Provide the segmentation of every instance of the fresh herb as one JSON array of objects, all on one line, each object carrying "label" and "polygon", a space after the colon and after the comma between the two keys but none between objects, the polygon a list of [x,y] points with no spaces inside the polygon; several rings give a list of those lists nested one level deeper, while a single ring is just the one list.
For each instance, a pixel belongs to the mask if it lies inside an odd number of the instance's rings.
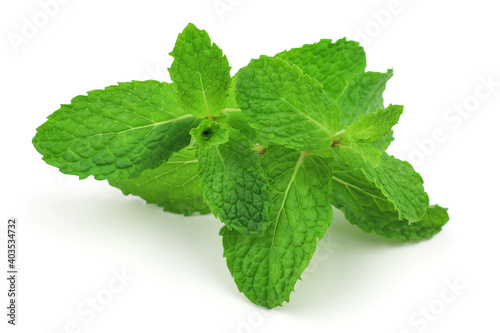
[{"label": "fresh herb", "polygon": [[391,128],[398,122],[404,108],[398,104],[384,107],[382,94],[392,73],[365,72],[365,53],[358,43],[341,39],[336,42],[325,40],[254,60],[231,77],[228,60],[219,47],[212,43],[207,33],[190,23],[179,36],[172,53],[174,59],[170,72],[173,83],[150,81],[121,83],[77,97],[52,114],[38,130],[32,142],[46,162],[67,174],[107,181],[127,194],[134,194],[171,212],[187,215],[213,212],[224,224],[220,232],[228,267],[239,289],[255,304],[272,308],[288,301],[295,284],[313,256],[318,240],[322,238],[332,220],[332,205],[342,211],[348,221],[365,231],[401,241],[420,240],[433,237],[448,220],[447,209],[429,203],[422,179],[409,163],[388,155],[385,151],[393,139]]}]

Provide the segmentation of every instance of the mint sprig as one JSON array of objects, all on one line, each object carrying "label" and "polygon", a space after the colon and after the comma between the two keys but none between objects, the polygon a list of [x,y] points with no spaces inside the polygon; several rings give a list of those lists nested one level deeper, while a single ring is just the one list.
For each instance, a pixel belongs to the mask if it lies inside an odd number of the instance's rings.
[{"label": "mint sprig", "polygon": [[295,285],[314,254],[317,245],[332,221],[332,205],[341,210],[349,222],[367,232],[373,232],[383,237],[403,241],[428,239],[437,233],[448,220],[447,209],[430,204],[421,176],[407,163],[384,152],[394,139],[392,129],[404,111],[401,105],[384,106],[382,95],[393,70],[384,73],[366,72],[365,52],[357,42],[341,39],[335,42],[328,39],[253,60],[231,78],[229,62],[219,47],[211,41],[206,31],[189,24],[179,36],[171,54],[174,58],[170,72],[173,83],[150,81],[121,83],[77,97],[53,113],[37,130],[33,143],[46,162],[67,174],[106,180],[125,194],[137,195],[169,212],[187,215],[213,212],[224,224],[220,232],[228,267],[239,289],[254,303],[269,308],[288,302]]}]

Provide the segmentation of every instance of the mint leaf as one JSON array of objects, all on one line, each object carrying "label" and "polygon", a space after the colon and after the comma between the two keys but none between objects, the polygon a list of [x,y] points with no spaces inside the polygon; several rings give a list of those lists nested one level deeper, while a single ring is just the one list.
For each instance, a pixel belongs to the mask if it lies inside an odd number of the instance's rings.
[{"label": "mint leaf", "polygon": [[[381,152],[386,150],[388,146],[393,139],[391,129],[398,121],[404,107],[397,105],[390,105],[388,108],[379,110],[375,112],[363,115],[356,121],[352,123],[343,130],[339,132],[342,136],[339,140],[334,140],[333,147],[339,147],[338,153],[343,157],[344,161],[355,169],[374,168],[380,165],[381,159]],[[371,166],[366,165],[367,161]],[[375,144],[367,144],[375,142]]]},{"label": "mint leaf", "polygon": [[343,129],[350,124],[356,121],[363,115],[375,112],[376,110],[384,108],[382,95],[385,89],[386,84],[393,74],[393,70],[389,70],[385,73],[371,72],[366,72],[357,76],[352,79],[344,90],[342,94],[338,97],[337,102],[342,112],[341,113],[339,129]]},{"label": "mint leaf", "polygon": [[145,170],[138,178],[123,180],[107,180],[111,185],[122,190],[124,195],[132,194],[141,197],[148,203],[157,205],[161,207],[166,211],[179,214],[190,215],[197,212],[202,214],[206,214],[210,212],[208,206],[204,203],[200,180],[198,174],[198,162],[195,156],[195,150],[190,150],[185,148],[175,153],[168,160],[155,169],[149,170]]},{"label": "mint leaf", "polygon": [[385,89],[386,84],[393,74],[391,69],[387,73],[369,72],[364,72],[366,67],[366,54],[358,42],[348,41],[344,38],[338,40],[334,43],[327,39],[314,44],[307,44],[301,47],[281,52],[275,55],[296,65],[305,73],[320,82],[330,98],[338,103],[341,113],[337,131],[342,129],[358,119],[361,115],[371,113],[383,107],[382,93]]},{"label": "mint leaf", "polygon": [[261,235],[267,226],[265,213],[268,199],[267,182],[259,162],[257,153],[253,148],[252,144],[244,135],[232,129],[229,133],[229,140],[225,143],[218,145],[204,145],[199,147],[197,153],[202,189],[206,202],[216,217],[218,217],[225,223],[227,227],[245,235]]},{"label": "mint leaf", "polygon": [[277,56],[289,61],[299,67],[305,74],[309,75],[318,81],[323,85],[323,89],[328,93],[330,98],[336,100],[342,93],[350,80],[354,77],[364,72],[366,65],[366,56],[362,47],[360,47],[358,42],[348,41],[345,38],[337,40],[334,44],[330,39],[324,39],[317,43],[306,45],[276,54]]},{"label": "mint leaf", "polygon": [[230,127],[226,125],[206,119],[196,128],[193,128],[190,133],[197,143],[202,146],[211,145],[219,145],[228,142],[229,136]]},{"label": "mint leaf", "polygon": [[309,263],[315,250],[317,241],[321,239],[332,220],[331,195],[331,174],[327,165],[320,157],[308,156],[306,152],[298,152],[282,147],[269,147],[261,163],[270,182],[270,196],[269,219],[271,223],[263,235],[259,237],[246,236],[223,227],[220,233],[223,237],[224,253],[228,267],[239,289],[254,303],[269,308],[276,307],[289,300],[289,295],[293,291],[295,283]]},{"label": "mint leaf", "polygon": [[446,208],[431,206],[420,175],[409,164],[384,153],[394,139],[392,128],[399,120],[404,107],[395,105],[384,108],[382,94],[392,73],[365,72],[366,55],[357,42],[324,40],[279,53],[273,57],[262,56],[252,61],[231,78],[229,64],[221,49],[211,41],[206,31],[189,24],[179,36],[171,54],[174,58],[170,73],[173,84],[152,81],[121,83],[74,98],[70,105],[62,105],[37,131],[33,143],[46,162],[59,168],[63,172],[85,178],[92,175],[98,180],[106,179],[126,195],[134,194],[171,212],[187,215],[212,211],[224,224],[220,232],[228,267],[240,291],[256,304],[271,308],[288,301],[295,284],[313,256],[317,242],[324,234],[332,219],[332,204],[342,210],[349,221],[365,231],[401,241],[418,240],[433,237],[449,219]]},{"label": "mint leaf", "polygon": [[143,170],[153,168],[164,162],[171,154],[189,143],[189,131],[198,121],[187,113],[177,103],[176,93],[169,84],[155,81],[134,81],[107,87],[103,90],[90,91],[87,96],[76,96],[69,105],[65,105],[48,117],[47,121],[37,129],[37,133],[33,140],[34,145],[47,163],[59,168],[61,172],[78,176],[82,179],[92,175],[98,180],[131,178],[139,176]]},{"label": "mint leaf", "polygon": [[255,143],[259,143],[264,144],[270,141],[263,139],[258,135],[256,130],[248,124],[248,122],[246,118],[240,109],[228,110],[226,109],[221,112],[223,117],[217,118],[217,122],[221,122],[226,124],[231,127],[236,129],[246,136],[249,140]]},{"label": "mint leaf", "polygon": [[394,204],[388,200],[384,193],[360,171],[353,170],[346,166],[337,154],[329,161],[333,176],[333,196],[332,204],[343,212],[347,220],[367,233],[374,232],[382,237],[395,239],[401,241],[420,240],[430,238],[441,230],[442,226],[447,222],[449,218],[445,209],[436,205],[427,207],[424,215],[420,220],[410,224],[408,220],[399,218],[398,211],[394,208]]},{"label": "mint leaf", "polygon": [[239,71],[236,86],[236,96],[238,103],[251,126],[258,130],[261,135],[272,142],[298,150],[307,150],[315,152],[321,152],[328,151],[332,143],[340,112],[335,103],[331,101],[323,90],[321,84],[302,72],[297,66],[293,66],[281,58],[270,58],[262,55],[259,59],[251,61],[249,65]]},{"label": "mint leaf", "polygon": [[219,115],[225,105],[227,97],[227,90],[231,81],[229,63],[222,51],[216,44],[212,44],[210,38],[205,30],[199,30],[195,25],[190,23],[178,37],[173,51],[169,54],[175,58],[169,71],[172,79],[179,93],[179,100],[181,105],[190,113],[199,118],[211,118]]},{"label": "mint leaf", "polygon": [[384,136],[380,139],[376,141],[370,143],[370,144],[381,151],[386,151],[390,145],[392,141],[394,141],[393,131],[391,130]]},{"label": "mint leaf", "polygon": [[228,90],[228,95],[225,106],[225,109],[233,110],[239,110],[239,107],[236,100],[236,94],[235,89],[236,91],[237,74],[231,78],[230,84]]},{"label": "mint leaf", "polygon": [[[382,152],[375,147],[371,145],[363,143],[350,143],[350,145],[340,145],[338,152],[342,157],[344,159],[345,163],[351,166],[355,169],[359,169],[370,168],[370,166],[374,168],[380,165],[381,161],[381,154]],[[369,163],[370,165],[366,164]]]},{"label": "mint leaf", "polygon": [[389,132],[394,125],[398,122],[403,110],[403,106],[397,105],[391,105],[385,109],[381,109],[375,112],[363,115],[356,121],[352,123],[345,129],[344,136],[351,141],[372,142],[380,139]]},{"label": "mint leaf", "polygon": [[236,129],[242,133],[251,141],[255,143],[264,144],[270,143],[269,141],[264,139],[258,135],[256,130],[250,126],[246,118],[239,107],[236,100],[236,92],[235,92],[237,77],[238,73],[232,77],[230,87],[229,86],[228,99],[225,108],[221,111],[222,118],[217,118],[218,122],[223,122]]},{"label": "mint leaf", "polygon": [[[415,222],[421,219],[425,213],[429,204],[429,198],[423,187],[423,181],[421,177],[408,162],[397,159],[381,151],[379,166],[373,166],[373,157],[366,153],[366,151],[360,152],[353,149],[347,150],[339,150],[339,153],[342,157],[345,163],[349,165],[351,170],[357,170],[363,173],[365,177],[377,187],[394,207],[398,212],[398,218],[402,220],[407,220],[411,223]],[[332,149],[332,155],[337,154]],[[364,148],[370,147],[367,143]]]}]

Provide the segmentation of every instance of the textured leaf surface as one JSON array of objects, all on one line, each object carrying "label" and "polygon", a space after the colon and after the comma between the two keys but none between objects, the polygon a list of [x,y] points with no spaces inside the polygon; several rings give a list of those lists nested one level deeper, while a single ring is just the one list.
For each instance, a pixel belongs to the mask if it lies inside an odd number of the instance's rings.
[{"label": "textured leaf surface", "polygon": [[273,59],[262,55],[261,58],[252,60],[249,65],[239,71],[236,88],[236,96],[238,103],[249,122],[251,126],[257,129],[261,135],[273,142],[298,150],[308,150],[318,152],[327,151],[331,145],[338,119],[339,111],[335,103],[331,101],[323,90],[321,84],[307,75],[303,74],[299,68],[278,57]]},{"label": "textured leaf surface", "polygon": [[294,289],[295,283],[309,263],[316,248],[317,241],[321,239],[332,220],[331,195],[331,174],[326,164],[321,158],[281,147],[271,147],[263,157],[263,167],[270,182],[270,197],[269,218],[271,223],[263,235],[259,237],[246,236],[223,227],[220,232],[223,237],[224,253],[228,267],[239,289],[254,303],[269,308],[276,307],[289,300],[289,295]]},{"label": "textured leaf surface", "polygon": [[215,216],[220,218],[229,228],[246,235],[251,234],[260,234],[265,230],[267,223],[265,213],[268,199],[267,182],[259,162],[257,153],[253,148],[252,143],[243,135],[235,130],[232,130],[229,135],[229,141],[220,145],[211,145],[199,146],[197,155],[199,162],[200,177],[205,200]]},{"label": "textured leaf surface", "polygon": [[374,232],[382,237],[396,239],[400,241],[420,240],[430,238],[440,231],[442,227],[449,219],[446,209],[436,205],[428,207],[423,217],[418,221],[410,224],[408,220],[400,219],[393,203],[389,201],[378,187],[366,178],[362,172],[353,170],[346,165],[336,153],[329,162],[333,176],[333,197],[332,204],[343,212],[347,220],[367,233]]},{"label": "textured leaf surface", "polygon": [[[352,170],[357,170],[363,173],[367,179],[380,189],[389,202],[393,203],[394,207],[399,213],[398,219],[407,220],[411,223],[415,222],[421,219],[425,213],[429,204],[429,198],[423,187],[423,181],[421,177],[408,162],[400,160],[383,152],[380,154],[380,164],[376,167],[360,153],[353,149],[343,151],[339,149],[339,153],[342,157],[345,163],[349,165]],[[331,154],[336,155],[335,150]]]},{"label": "textured leaf surface", "polygon": [[367,162],[371,164],[371,167],[376,167],[380,165],[381,161],[381,151],[375,147],[371,145],[362,143],[350,143],[350,146],[341,146],[338,151],[346,163],[353,167],[355,169],[362,169],[367,167],[368,169]]},{"label": "textured leaf surface", "polygon": [[248,121],[242,112],[237,103],[235,90],[236,86],[236,80],[238,73],[232,77],[230,88],[229,87],[228,99],[226,103],[225,109],[222,110],[222,118],[218,118],[218,122],[223,122],[236,129],[242,133],[251,141],[255,143],[263,144],[267,144],[269,141],[259,136],[254,128],[250,126]]},{"label": "textured leaf surface", "polygon": [[403,110],[403,106],[397,105],[391,105],[385,109],[381,109],[369,114],[363,115],[356,121],[351,124],[345,129],[344,136],[350,140],[354,141],[369,142],[375,141],[380,139],[389,132],[394,125],[398,122]]},{"label": "textured leaf surface", "polygon": [[236,93],[235,93],[237,78],[237,74],[231,78],[231,81],[228,90],[228,95],[227,100],[225,106],[226,109],[235,109],[239,108],[239,107],[236,100]]},{"label": "textured leaf surface", "polygon": [[370,143],[370,144],[381,151],[386,151],[394,139],[393,131],[391,129],[385,136],[378,140]]},{"label": "textured leaf surface", "polygon": [[204,214],[210,213],[208,206],[204,203],[200,180],[198,174],[198,161],[195,155],[195,150],[182,149],[178,152],[173,154],[168,160],[158,167],[154,169],[145,171],[137,178],[126,180],[109,180],[110,185],[121,189],[124,195],[132,194],[141,197],[148,203],[155,204],[161,207],[166,211],[179,214],[190,215],[197,212]]},{"label": "textured leaf surface", "polygon": [[356,76],[364,72],[366,65],[366,56],[362,47],[360,47],[358,42],[348,41],[345,38],[337,40],[334,44],[330,39],[325,39],[313,44],[307,44],[301,47],[282,52],[276,55],[291,62],[301,68],[303,72],[309,75],[319,81],[323,85],[323,89],[329,94],[330,98],[336,100],[341,94],[351,79]]},{"label": "textured leaf surface", "polygon": [[388,70],[387,73],[370,72],[366,72],[353,78],[337,100],[339,106],[341,110],[341,115],[339,129],[342,129],[359,119],[363,115],[375,112],[376,110],[384,108],[382,96],[386,86],[386,84],[393,74],[392,70]]},{"label": "textured leaf surface", "polygon": [[243,134],[253,143],[265,146],[272,144],[268,139],[262,137],[254,128],[250,126],[246,118],[240,109],[230,111],[226,110],[222,112],[223,117],[218,118],[218,122],[226,124],[231,127],[237,130]]},{"label": "textured leaf surface", "polygon": [[173,52],[170,54],[175,58],[169,71],[172,79],[179,93],[179,101],[186,111],[200,118],[211,117],[217,116],[226,104],[227,92],[231,80],[230,73],[230,67],[227,58],[216,44],[212,44],[210,38],[205,30],[200,30],[194,25],[190,23],[178,37]]},{"label": "textured leaf surface", "polygon": [[223,110],[221,114],[225,117],[218,118],[218,122],[225,123],[231,127],[236,129],[242,133],[251,141],[257,143],[261,143],[257,138],[259,137],[256,130],[252,127],[249,124],[243,113],[242,113],[240,109],[234,110]]},{"label": "textured leaf surface", "polygon": [[205,119],[198,127],[191,129],[190,133],[195,140],[202,146],[211,145],[219,145],[228,142],[229,136],[230,127],[225,124],[216,122],[211,120]]},{"label": "textured leaf surface", "polygon": [[103,90],[90,91],[87,96],[76,96],[69,105],[65,105],[48,117],[48,121],[38,128],[33,143],[48,164],[58,167],[63,173],[77,175],[82,179],[92,175],[97,179],[121,179],[139,176],[142,171],[157,166],[167,159],[174,152],[189,144],[189,131],[199,121],[187,113],[177,104],[176,94],[169,84],[155,81],[135,81],[108,87]]}]

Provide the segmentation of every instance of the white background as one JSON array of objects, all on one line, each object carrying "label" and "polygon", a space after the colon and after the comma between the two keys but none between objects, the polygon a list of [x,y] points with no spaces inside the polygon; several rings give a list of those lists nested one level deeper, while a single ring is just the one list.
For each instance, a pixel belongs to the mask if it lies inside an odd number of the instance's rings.
[{"label": "white background", "polygon": [[[3,1],[0,6],[1,204],[0,220],[15,215],[19,220],[19,303],[18,326],[13,329],[6,324],[7,285],[3,273],[0,285],[0,331],[17,332],[363,332],[406,333],[421,332],[499,332],[500,293],[498,191],[498,139],[500,95],[500,59],[498,6],[491,0],[459,1],[401,0],[394,5],[389,0],[343,1],[281,1],[249,0],[191,1],[65,0],[45,23],[42,5],[50,0]],[[232,73],[256,57],[328,38],[336,40],[345,36],[361,41],[368,55],[368,70],[383,71],[393,67],[395,75],[389,82],[385,95],[386,103],[404,104],[406,110],[395,130],[396,139],[389,153],[412,162],[422,175],[432,202],[448,207],[451,219],[442,232],[430,241],[408,244],[395,243],[363,232],[347,223],[337,210],[332,225],[290,303],[271,311],[257,307],[239,293],[226,267],[218,231],[222,224],[211,216],[186,218],[167,213],[136,198],[126,197],[106,183],[64,175],[44,163],[30,142],[37,128],[48,115],[77,95],[123,81],[148,79],[169,80],[166,70],[173,60],[169,55],[179,32],[190,22],[208,31],[213,41],[223,49],[233,68]],[[23,34],[23,26],[35,20],[40,27],[15,48],[9,39]],[[86,302],[97,296],[107,303],[94,312]],[[3,237],[0,254],[1,271],[6,271],[6,249]],[[119,285],[113,276],[123,271],[134,278]],[[213,4],[226,4],[226,12],[218,12]],[[107,300],[109,283],[116,292]],[[430,307],[428,318],[418,313]],[[460,285],[455,291],[449,289],[450,284]],[[0,228],[5,235],[5,221]]]}]

